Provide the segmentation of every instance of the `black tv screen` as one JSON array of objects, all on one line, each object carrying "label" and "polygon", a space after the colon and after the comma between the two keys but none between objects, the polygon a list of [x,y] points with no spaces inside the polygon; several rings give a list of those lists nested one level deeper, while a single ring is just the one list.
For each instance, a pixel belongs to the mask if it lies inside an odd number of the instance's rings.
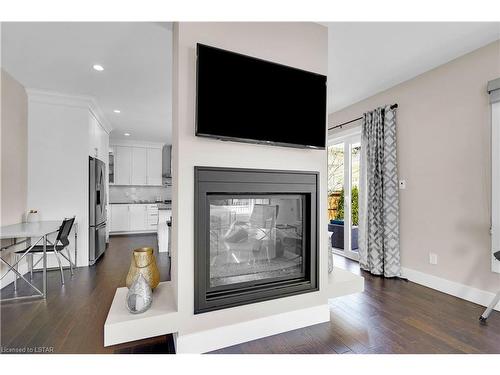
[{"label": "black tv screen", "polygon": [[197,90],[196,135],[229,140],[258,143],[271,143],[284,146],[317,148],[324,149],[326,140],[326,111],[327,97],[326,76],[204,45],[197,43]]}]

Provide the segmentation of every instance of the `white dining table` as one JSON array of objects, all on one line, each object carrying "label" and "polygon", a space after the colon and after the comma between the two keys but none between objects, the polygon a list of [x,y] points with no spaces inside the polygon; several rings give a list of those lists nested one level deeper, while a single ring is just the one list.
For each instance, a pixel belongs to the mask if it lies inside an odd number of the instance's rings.
[{"label": "white dining table", "polygon": [[[0,239],[12,239],[14,242],[10,245],[0,248],[2,252],[13,246],[18,245],[25,242],[28,247],[21,257],[12,264],[0,256],[0,261],[8,267],[8,270],[1,276],[0,280],[4,278],[9,272],[15,273],[15,283],[17,283],[17,277],[22,279],[37,293],[27,296],[16,296],[11,298],[1,299],[2,302],[6,301],[23,299],[38,298],[46,299],[47,293],[47,237],[52,234],[58,231],[62,223],[62,220],[59,221],[42,221],[27,223],[19,223],[0,227]],[[17,270],[17,266],[22,259],[32,250],[34,246],[43,241],[43,287],[41,292],[33,283],[29,281]],[[38,239],[31,245],[31,238]],[[24,239],[20,242],[16,240]]]}]

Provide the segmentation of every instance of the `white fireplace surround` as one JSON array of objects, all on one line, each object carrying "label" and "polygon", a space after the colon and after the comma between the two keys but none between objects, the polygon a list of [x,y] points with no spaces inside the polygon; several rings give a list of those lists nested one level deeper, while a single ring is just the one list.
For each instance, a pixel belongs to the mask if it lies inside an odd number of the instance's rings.
[{"label": "white fireplace surround", "polygon": [[[174,23],[173,58],[173,138],[172,161],[173,182],[172,201],[172,281],[161,284],[155,292],[153,306],[145,314],[133,315],[126,313],[124,300],[125,288],[118,289],[105,324],[105,346],[161,335],[173,333],[177,353],[200,353],[311,325],[329,321],[328,299],[363,291],[363,278],[344,270],[335,268],[333,274],[328,274],[327,215],[327,153],[323,150],[308,150],[231,142],[195,137],[196,57],[196,43],[202,43],[326,75],[328,54],[328,32],[326,27],[313,23],[257,23],[184,23]],[[319,195],[319,291],[229,308],[194,315],[194,166],[315,171],[320,174]],[[325,113],[325,135],[327,130]]]}]

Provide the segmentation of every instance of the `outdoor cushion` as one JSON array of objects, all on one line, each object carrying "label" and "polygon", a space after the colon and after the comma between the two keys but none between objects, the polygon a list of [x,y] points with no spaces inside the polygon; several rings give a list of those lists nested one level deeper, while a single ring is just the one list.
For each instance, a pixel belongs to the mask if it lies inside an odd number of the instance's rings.
[{"label": "outdoor cushion", "polygon": [[344,221],[342,220],[331,220],[330,222],[331,224],[340,225],[344,225]]}]

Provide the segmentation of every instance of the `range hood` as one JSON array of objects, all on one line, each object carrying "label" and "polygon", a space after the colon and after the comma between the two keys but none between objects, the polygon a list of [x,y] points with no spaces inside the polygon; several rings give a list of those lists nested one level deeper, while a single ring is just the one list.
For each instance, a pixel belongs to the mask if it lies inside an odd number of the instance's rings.
[{"label": "range hood", "polygon": [[[171,179],[171,152],[172,146],[170,145],[164,145],[162,149],[162,177],[165,179]],[[167,181],[167,183],[169,182],[171,181]],[[165,185],[165,180],[164,183]]]}]

